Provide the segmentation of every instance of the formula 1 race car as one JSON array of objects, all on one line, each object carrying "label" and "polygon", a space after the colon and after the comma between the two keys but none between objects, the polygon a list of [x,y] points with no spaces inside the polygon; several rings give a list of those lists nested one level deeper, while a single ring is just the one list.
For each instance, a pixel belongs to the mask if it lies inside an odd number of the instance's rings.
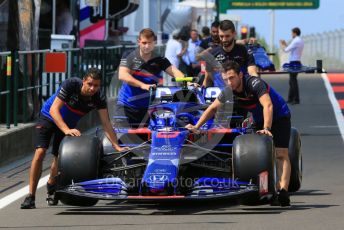
[{"label": "formula 1 race car", "polygon": [[[151,104],[149,108],[150,122],[148,127],[131,128],[125,121],[125,117],[115,117],[115,130],[122,146],[129,146],[130,150],[123,152],[114,152],[109,141],[100,129],[95,136],[65,137],[59,148],[58,188],[57,197],[61,202],[68,205],[85,206],[95,205],[98,200],[120,200],[161,202],[166,201],[195,201],[232,198],[248,203],[256,203],[270,198],[276,191],[276,162],[272,138],[268,136],[255,134],[253,127],[249,126],[242,126],[242,117],[231,112],[219,114],[225,119],[212,118],[197,132],[191,132],[184,128],[187,123],[195,124],[208,106],[218,96],[220,88],[211,87],[204,89],[188,87],[186,82],[194,79],[185,77],[175,79],[182,82],[182,87],[158,87],[155,91],[151,91]],[[296,191],[300,188],[302,179],[302,160],[300,148],[300,137],[297,130],[292,128],[289,153],[292,165],[292,173],[289,191]],[[227,102],[228,107],[232,106],[234,102]]]},{"label": "formula 1 race car", "polygon": [[266,51],[264,47],[257,43],[253,44],[247,44],[246,47],[249,53],[253,53],[252,54],[255,60],[255,63],[258,69],[259,74],[275,74],[296,73],[323,73],[322,64],[322,60],[318,60],[316,61],[316,65],[315,67],[302,65],[303,64],[288,63],[284,63],[282,66],[282,71],[276,71],[276,69],[272,61],[270,60],[269,55],[274,55],[272,54],[268,54]]},{"label": "formula 1 race car", "polygon": [[256,66],[257,66],[260,71],[274,71],[276,70],[274,65],[272,61],[270,59],[264,47],[259,44],[255,43],[257,44],[247,44],[246,47],[249,53],[252,53],[253,57],[254,57]]}]

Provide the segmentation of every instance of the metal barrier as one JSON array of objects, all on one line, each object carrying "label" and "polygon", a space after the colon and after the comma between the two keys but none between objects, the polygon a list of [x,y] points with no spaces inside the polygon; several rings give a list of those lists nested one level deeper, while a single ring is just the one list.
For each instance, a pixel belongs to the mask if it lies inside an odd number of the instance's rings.
[{"label": "metal barrier", "polygon": [[[0,52],[0,124],[5,124],[8,129],[12,126],[17,126],[19,121],[25,123],[34,120],[37,116],[44,101],[50,97],[56,91],[63,80],[70,77],[82,77],[88,68],[93,67],[101,69],[102,73],[102,89],[107,96],[116,97],[120,83],[115,76],[124,50],[137,48],[135,46],[114,46],[110,47],[86,47],[82,49],[76,48],[72,49],[56,50],[58,52],[65,52],[67,57],[67,69],[66,73],[45,73],[43,70],[44,58],[46,53],[51,52],[51,50]],[[157,46],[157,51],[162,55],[164,51],[164,46]],[[112,80],[114,83],[110,84]]]},{"label": "metal barrier", "polygon": [[325,66],[327,70],[342,71],[344,70],[344,28],[339,30],[329,31],[327,32],[314,34],[306,35],[302,37],[305,44],[303,53],[302,62],[307,65],[313,65],[318,60],[323,60],[323,66]]}]

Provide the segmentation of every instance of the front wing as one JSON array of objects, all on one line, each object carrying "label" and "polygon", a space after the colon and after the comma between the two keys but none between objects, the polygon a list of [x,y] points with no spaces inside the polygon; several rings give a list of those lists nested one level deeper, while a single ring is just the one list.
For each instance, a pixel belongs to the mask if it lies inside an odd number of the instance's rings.
[{"label": "front wing", "polygon": [[[105,178],[96,180],[77,183],[68,186],[57,191],[57,194],[68,194],[77,197],[92,198],[102,200],[115,200],[148,201],[179,200],[183,201],[201,200],[232,199],[238,198],[255,194],[259,192],[258,186],[251,184],[242,182],[234,186],[230,186],[220,183],[213,187],[208,185],[204,184],[193,187],[192,191],[185,195],[175,194],[177,195],[145,195],[131,194],[130,189],[118,178]],[[209,181],[210,178],[204,178]]]}]

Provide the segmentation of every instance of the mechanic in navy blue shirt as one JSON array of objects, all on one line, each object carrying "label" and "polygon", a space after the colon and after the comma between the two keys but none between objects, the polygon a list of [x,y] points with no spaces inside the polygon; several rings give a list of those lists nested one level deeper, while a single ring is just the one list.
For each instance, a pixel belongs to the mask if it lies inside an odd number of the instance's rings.
[{"label": "mechanic in navy blue shirt", "polygon": [[54,136],[52,149],[53,159],[51,166],[50,175],[47,186],[49,196],[47,200],[49,204],[56,205],[57,201],[54,197],[56,178],[58,169],[57,165],[58,161],[58,152],[59,146],[64,136],[80,136],[81,134],[79,130],[75,128],[79,120],[90,111],[96,109],[98,111],[105,134],[111,142],[114,149],[118,151],[124,150],[118,144],[116,135],[114,132],[109,119],[105,95],[100,91],[101,81],[101,75],[99,69],[91,68],[85,75],[82,80],[78,78],[71,78],[64,81],[59,89],[46,101],[41,110],[40,116],[35,128],[36,135],[35,154],[31,164],[29,183],[29,194],[21,205],[21,209],[30,209],[35,208],[35,195],[38,183],[42,170],[42,165],[45,154],[49,146],[52,136]]},{"label": "mechanic in navy blue shirt", "polygon": [[214,21],[211,25],[211,36],[210,36],[206,38],[201,41],[200,45],[199,45],[202,50],[206,50],[209,48],[213,48],[219,45],[220,44],[219,35],[219,23],[218,21]]},{"label": "mechanic in navy blue shirt", "polygon": [[237,44],[235,39],[236,35],[235,27],[232,21],[228,20],[224,20],[220,22],[219,29],[219,36],[221,44],[212,49],[208,52],[203,52],[200,58],[206,61],[206,72],[203,84],[204,87],[213,86],[220,87],[222,88],[226,86],[225,82],[223,81],[221,76],[222,64],[229,60],[236,61],[240,65],[241,69],[244,74],[248,73],[252,76],[258,76],[257,72],[254,58],[252,54],[248,52],[245,46],[241,44]]},{"label": "mechanic in navy blue shirt", "polygon": [[222,76],[228,87],[224,88],[217,98],[207,109],[200,118],[196,125],[189,124],[185,127],[195,132],[198,129],[209,119],[214,116],[217,110],[228,100],[233,101],[234,98],[234,105],[245,109],[251,112],[254,121],[258,129],[257,133],[273,136],[278,164],[277,165],[280,180],[277,186],[279,190],[278,195],[278,200],[282,206],[286,206],[290,205],[288,190],[291,168],[290,162],[288,154],[288,149],[291,129],[290,112],[286,103],[280,95],[271,87],[259,77],[253,77],[248,75],[244,76],[240,69],[239,64],[233,61],[227,61],[223,66],[223,71]]},{"label": "mechanic in navy blue shirt", "polygon": [[147,28],[139,32],[138,45],[139,47],[135,50],[129,53],[125,53],[122,58],[119,69],[119,79],[123,81],[122,87],[119,92],[116,110],[117,115],[125,116],[128,118],[129,124],[133,127],[138,127],[140,123],[146,124],[148,120],[147,110],[149,105],[149,97],[150,99],[149,91],[151,87],[155,88],[158,83],[162,82],[162,70],[174,77],[184,77],[184,74],[171,64],[167,58],[159,56],[154,50],[156,39],[155,33],[151,29]]}]

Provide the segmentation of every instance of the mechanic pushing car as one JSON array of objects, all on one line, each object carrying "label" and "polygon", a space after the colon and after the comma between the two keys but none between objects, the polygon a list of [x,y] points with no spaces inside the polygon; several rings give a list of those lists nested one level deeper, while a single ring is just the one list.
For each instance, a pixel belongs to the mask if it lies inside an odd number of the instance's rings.
[{"label": "mechanic pushing car", "polygon": [[203,82],[203,86],[206,87],[210,86],[225,87],[225,84],[221,76],[222,64],[229,60],[236,61],[240,65],[241,69],[244,73],[248,73],[252,76],[258,76],[254,59],[253,55],[249,54],[245,46],[241,44],[237,44],[235,39],[236,33],[235,27],[232,21],[228,20],[224,20],[220,22],[219,29],[219,36],[221,44],[212,49],[208,52],[203,52],[200,58],[206,61],[206,72],[205,77]]},{"label": "mechanic pushing car", "polygon": [[131,52],[125,52],[122,58],[119,69],[119,79],[123,81],[122,87],[119,92],[117,105],[116,108],[116,114],[127,117],[131,127],[139,127],[141,123],[142,125],[147,124],[149,117],[147,113],[150,97],[149,92],[151,87],[155,88],[156,86],[162,78],[161,72],[164,71],[173,77],[184,77],[184,74],[169,62],[167,58],[159,56],[154,50],[156,39],[155,33],[149,28],[145,28],[140,31],[138,41],[138,48]]},{"label": "mechanic pushing car", "polygon": [[277,193],[277,199],[273,199],[272,205],[277,204],[283,206],[290,206],[290,201],[288,191],[290,177],[291,167],[288,153],[288,149],[291,129],[290,112],[288,107],[284,100],[276,91],[260,78],[247,75],[244,76],[240,69],[240,65],[233,61],[226,61],[223,66],[222,78],[227,85],[221,92],[218,97],[207,109],[200,118],[196,125],[187,124],[185,128],[195,132],[209,119],[214,116],[216,112],[226,101],[234,99],[234,104],[252,113],[253,119],[258,129],[257,133],[272,136],[276,149],[278,178],[281,180],[277,183],[278,192]]},{"label": "mechanic pushing car", "polygon": [[42,164],[52,136],[54,135],[53,141],[52,154],[54,155],[50,171],[50,176],[47,184],[48,196],[47,201],[49,205],[56,205],[58,201],[55,197],[55,188],[57,172],[58,156],[59,145],[65,136],[81,136],[80,131],[75,128],[79,119],[92,110],[97,109],[99,114],[100,119],[106,135],[111,142],[113,148],[117,151],[124,151],[118,144],[116,135],[113,130],[109,119],[105,94],[100,91],[101,81],[101,74],[99,70],[91,67],[84,76],[82,80],[78,78],[70,78],[64,81],[59,89],[46,101],[41,110],[39,119],[35,127],[36,137],[36,148],[34,157],[31,164],[29,183],[29,194],[21,205],[21,209],[31,209],[35,208],[35,196],[38,182],[42,172]]}]

